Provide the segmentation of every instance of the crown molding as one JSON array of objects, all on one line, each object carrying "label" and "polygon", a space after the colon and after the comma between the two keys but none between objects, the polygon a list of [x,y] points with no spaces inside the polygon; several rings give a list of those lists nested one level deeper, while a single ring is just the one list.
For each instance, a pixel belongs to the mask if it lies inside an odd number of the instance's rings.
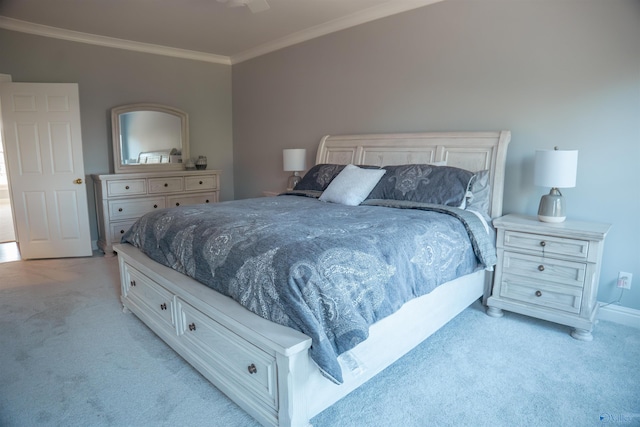
[{"label": "crown molding", "polygon": [[96,35],[53,27],[10,18],[4,16],[0,16],[0,28],[42,36],[95,45],[173,57],[192,60],[231,65],[231,61],[229,57],[207,53],[152,44],[137,42],[104,36]]},{"label": "crown molding", "polygon": [[404,1],[396,1],[383,4],[303,30],[245,51],[231,56],[231,63],[236,64],[271,52],[303,42],[335,32],[379,19],[439,2],[445,0],[408,0]]},{"label": "crown molding", "polygon": [[358,25],[439,2],[445,0],[406,0],[390,2],[374,7],[306,29],[231,56],[226,56],[153,44],[138,42],[58,28],[15,19],[0,15],[0,28],[48,37],[101,46],[200,61],[229,65],[235,64],[290,46]]}]

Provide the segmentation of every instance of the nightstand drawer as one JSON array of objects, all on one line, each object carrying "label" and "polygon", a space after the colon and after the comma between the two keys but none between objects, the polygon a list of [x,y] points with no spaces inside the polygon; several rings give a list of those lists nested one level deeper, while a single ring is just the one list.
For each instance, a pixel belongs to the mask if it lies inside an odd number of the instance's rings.
[{"label": "nightstand drawer", "polygon": [[582,289],[557,285],[550,282],[537,282],[521,277],[508,275],[510,276],[503,277],[500,290],[500,297],[523,302],[531,305],[535,305],[564,311],[572,313],[580,313],[582,297]]},{"label": "nightstand drawer", "polygon": [[523,254],[509,252],[505,251],[502,258],[503,271],[505,275],[523,277],[534,282],[551,282],[556,284],[575,287],[580,289],[584,286],[584,282],[586,273],[586,264],[543,257],[539,257]]},{"label": "nightstand drawer", "polygon": [[503,243],[505,248],[530,251],[537,255],[558,255],[583,260],[587,259],[589,248],[589,241],[563,238],[540,234],[526,233],[506,230],[504,234],[504,238]]}]

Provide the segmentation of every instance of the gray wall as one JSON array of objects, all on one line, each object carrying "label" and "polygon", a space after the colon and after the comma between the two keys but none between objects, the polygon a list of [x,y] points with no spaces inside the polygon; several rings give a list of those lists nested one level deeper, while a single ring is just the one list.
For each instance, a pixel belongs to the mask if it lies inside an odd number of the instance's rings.
[{"label": "gray wall", "polygon": [[[119,105],[141,102],[152,102],[178,107],[189,114],[191,156],[207,155],[209,169],[221,169],[221,200],[229,200],[234,198],[231,103],[231,67],[229,66],[134,52],[48,38],[0,29],[0,73],[12,75],[13,82],[78,83],[79,88],[85,173],[113,173],[110,115],[110,109]],[[93,188],[89,178],[88,190],[92,240],[97,238]]]},{"label": "gray wall", "polygon": [[622,305],[640,310],[640,191],[634,177],[640,165],[640,2],[636,0],[520,0],[450,0],[332,34],[233,66],[233,94],[235,198],[258,196],[264,190],[283,190],[288,175],[282,171],[282,148],[308,148],[308,164],[313,164],[317,143],[323,134],[412,131],[512,130],[512,141],[508,154],[505,212],[535,214],[540,197],[549,191],[532,185],[533,156],[536,149],[562,148],[579,150],[578,187],[564,190],[570,219],[613,223],[613,227],[606,240],[599,301],[616,300],[621,293],[614,285],[620,270],[634,273],[634,286],[622,296]]}]

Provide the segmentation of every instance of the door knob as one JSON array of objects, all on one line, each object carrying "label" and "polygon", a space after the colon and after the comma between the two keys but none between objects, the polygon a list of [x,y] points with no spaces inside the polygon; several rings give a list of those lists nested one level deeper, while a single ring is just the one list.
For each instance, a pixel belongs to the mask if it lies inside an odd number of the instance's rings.
[{"label": "door knob", "polygon": [[73,182],[76,184],[82,184],[83,182],[84,181],[80,178],[77,179]]}]

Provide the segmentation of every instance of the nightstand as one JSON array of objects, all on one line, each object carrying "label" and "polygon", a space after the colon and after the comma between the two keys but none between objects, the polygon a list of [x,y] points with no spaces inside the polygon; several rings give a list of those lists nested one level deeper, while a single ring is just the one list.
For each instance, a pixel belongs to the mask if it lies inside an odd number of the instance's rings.
[{"label": "nightstand", "polygon": [[263,196],[266,197],[271,197],[278,196],[282,192],[270,191],[265,190],[264,192],[263,190]]},{"label": "nightstand", "polygon": [[573,221],[558,223],[540,222],[537,218],[520,215],[507,215],[492,221],[497,230],[497,252],[498,260],[495,271],[492,293],[487,302],[488,307],[487,314],[493,317],[501,317],[506,310],[574,327],[571,336],[578,340],[589,341],[593,339],[591,334],[598,310],[597,295],[604,240],[610,224]]}]

